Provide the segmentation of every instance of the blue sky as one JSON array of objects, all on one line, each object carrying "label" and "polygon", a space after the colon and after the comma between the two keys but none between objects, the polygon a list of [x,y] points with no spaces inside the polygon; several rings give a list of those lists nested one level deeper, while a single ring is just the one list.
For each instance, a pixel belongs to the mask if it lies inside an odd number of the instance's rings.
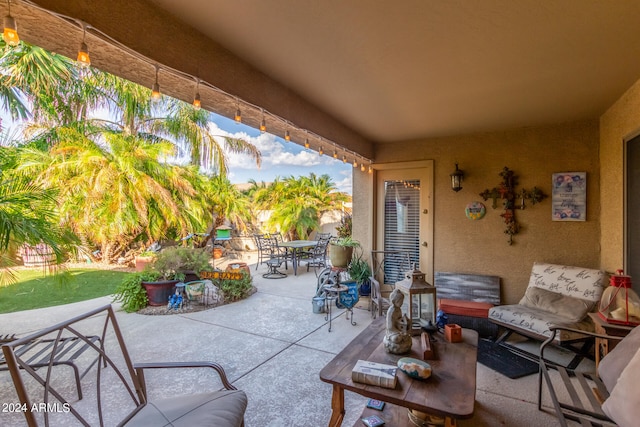
[{"label": "blue sky", "polygon": [[283,139],[267,132],[263,134],[258,130],[211,112],[211,134],[241,138],[250,142],[256,146],[262,154],[262,166],[258,169],[254,161],[245,156],[234,154],[228,154],[229,178],[232,183],[246,183],[250,179],[267,182],[273,181],[277,175],[281,177],[307,175],[312,172],[318,175],[325,174],[329,175],[339,190],[351,194],[352,174],[354,170],[352,165],[335,159],[330,155],[319,156],[317,152],[292,142],[287,142]]}]

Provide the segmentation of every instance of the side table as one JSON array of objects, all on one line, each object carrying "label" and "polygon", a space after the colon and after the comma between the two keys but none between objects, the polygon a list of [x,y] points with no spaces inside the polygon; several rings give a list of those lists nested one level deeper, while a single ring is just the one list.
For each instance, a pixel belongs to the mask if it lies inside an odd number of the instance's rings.
[{"label": "side table", "polygon": [[325,308],[326,312],[325,320],[329,320],[329,325],[328,332],[331,332],[332,320],[331,312],[334,301],[338,300],[340,293],[348,291],[348,287],[344,285],[337,284],[335,285],[324,285],[322,288],[326,296],[325,298],[326,304]]},{"label": "side table", "polygon": [[[631,326],[618,325],[606,322],[596,313],[588,313],[595,326],[595,332],[601,334],[624,337],[635,327]],[[599,364],[601,358],[605,356],[617,345],[618,341],[596,338],[595,341],[595,357],[596,369]]]}]

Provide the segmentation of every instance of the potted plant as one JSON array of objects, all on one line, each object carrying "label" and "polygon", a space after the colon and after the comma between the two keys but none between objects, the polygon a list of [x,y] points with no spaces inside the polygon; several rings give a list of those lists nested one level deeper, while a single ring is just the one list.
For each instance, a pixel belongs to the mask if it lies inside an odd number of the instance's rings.
[{"label": "potted plant", "polygon": [[138,273],[144,271],[146,267],[154,262],[156,257],[156,252],[147,250],[135,256],[135,269]]},{"label": "potted plant", "polygon": [[[125,278],[122,288],[117,301],[123,302],[123,307],[128,308],[135,311],[147,305],[140,306],[142,299],[139,295],[141,291],[146,293],[148,304],[154,306],[161,306],[166,304],[175,285],[181,281],[191,281],[199,279],[199,272],[210,269],[209,261],[210,257],[204,249],[197,249],[182,247],[166,248],[155,256],[155,261],[142,272],[130,278]],[[131,299],[136,302],[130,304],[127,302]]]},{"label": "potted plant", "polygon": [[356,248],[360,246],[359,242],[355,241],[349,236],[347,237],[341,237],[331,242],[330,243],[329,255],[332,266],[344,268],[348,266],[352,257],[354,248]]},{"label": "potted plant", "polygon": [[123,309],[127,312],[135,312],[147,306],[149,302],[146,290],[142,285],[142,281],[154,281],[159,277],[157,273],[148,270],[144,272],[138,272],[127,275],[118,286],[116,289],[113,302],[121,302]]},{"label": "potted plant", "polygon": [[361,255],[359,255],[351,260],[351,262],[348,267],[348,272],[351,278],[357,282],[359,286],[358,291],[361,296],[369,296],[371,292],[371,287],[370,278],[372,274],[371,269],[368,262],[363,259]]}]

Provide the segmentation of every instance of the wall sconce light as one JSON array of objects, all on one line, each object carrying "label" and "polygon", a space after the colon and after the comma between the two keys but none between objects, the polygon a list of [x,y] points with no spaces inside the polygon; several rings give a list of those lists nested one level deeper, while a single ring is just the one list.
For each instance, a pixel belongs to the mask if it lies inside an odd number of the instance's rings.
[{"label": "wall sconce light", "polygon": [[456,162],[455,166],[455,170],[454,172],[450,174],[451,180],[451,187],[453,191],[457,192],[461,190],[462,189],[462,185],[461,185],[463,178],[464,174],[463,171],[458,169],[458,163]]}]

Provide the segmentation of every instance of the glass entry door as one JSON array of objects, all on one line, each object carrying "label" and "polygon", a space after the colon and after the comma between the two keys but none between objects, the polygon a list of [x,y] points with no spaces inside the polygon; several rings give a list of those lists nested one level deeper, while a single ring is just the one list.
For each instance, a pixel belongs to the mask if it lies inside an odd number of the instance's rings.
[{"label": "glass entry door", "polygon": [[[377,175],[376,208],[376,250],[383,251],[400,251],[407,252],[412,265],[426,274],[427,281],[433,284],[433,249],[432,180],[432,161],[423,167],[417,167],[380,170]],[[385,276],[402,278],[405,272],[406,266],[389,263],[385,268]]]}]

